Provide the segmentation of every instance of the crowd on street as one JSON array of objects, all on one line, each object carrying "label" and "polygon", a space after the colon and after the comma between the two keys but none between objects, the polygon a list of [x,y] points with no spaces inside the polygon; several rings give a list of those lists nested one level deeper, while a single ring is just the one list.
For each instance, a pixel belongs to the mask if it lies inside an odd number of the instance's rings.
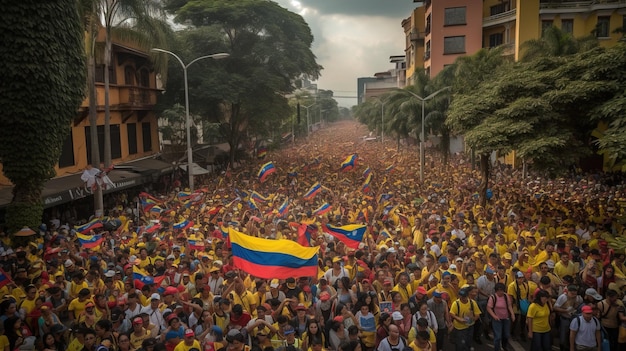
[{"label": "crowd on street", "polygon": [[[74,224],[53,219],[37,228],[26,246],[17,246],[9,232],[0,232],[0,351],[30,350],[57,351],[273,351],[438,351],[451,349],[466,351],[489,341],[496,351],[509,350],[512,339],[532,351],[551,351],[554,344],[562,351],[626,351],[626,312],[623,301],[626,284],[626,242],[621,247],[626,200],[625,178],[620,174],[571,172],[563,178],[550,179],[534,175],[522,177],[521,170],[497,163],[492,167],[486,204],[481,205],[479,169],[473,169],[467,154],[452,155],[446,165],[437,150],[428,148],[424,182],[419,181],[420,165],[416,146],[364,141],[365,127],[353,121],[342,121],[231,169],[196,180],[196,191],[187,191],[184,186],[169,193],[141,194],[133,201],[107,209],[106,219],[85,218]],[[228,229],[263,239],[302,241],[299,225],[307,225],[306,245],[319,247],[317,276],[262,279],[263,274],[243,270],[235,264]],[[356,249],[321,230],[327,223],[334,226],[367,225],[367,232]],[[256,171],[270,160],[276,170],[261,182]],[[341,171],[341,163],[354,154],[352,166]],[[313,196],[304,196],[317,183],[320,190]]]}]

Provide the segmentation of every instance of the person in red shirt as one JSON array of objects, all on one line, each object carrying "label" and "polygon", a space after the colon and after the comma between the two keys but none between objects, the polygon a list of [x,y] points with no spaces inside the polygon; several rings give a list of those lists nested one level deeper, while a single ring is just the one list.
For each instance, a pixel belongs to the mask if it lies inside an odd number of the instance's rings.
[{"label": "person in red shirt", "polygon": [[232,312],[230,315],[230,329],[235,329],[240,330],[243,328],[245,328],[252,317],[248,312],[244,310],[242,304],[235,304],[232,308]]}]

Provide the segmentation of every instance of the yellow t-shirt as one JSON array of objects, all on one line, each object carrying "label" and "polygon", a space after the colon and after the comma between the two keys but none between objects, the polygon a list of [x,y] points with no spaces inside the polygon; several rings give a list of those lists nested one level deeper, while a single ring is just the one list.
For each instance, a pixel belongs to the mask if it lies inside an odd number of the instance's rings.
[{"label": "yellow t-shirt", "polygon": [[199,341],[194,339],[193,343],[190,347],[186,345],[184,340],[179,343],[175,348],[174,351],[188,351],[195,348],[195,349],[200,350],[201,350],[201,347]]},{"label": "yellow t-shirt", "polygon": [[542,333],[549,332],[551,329],[549,323],[550,309],[547,303],[543,306],[535,303],[531,303],[529,307],[527,315],[527,318],[532,318],[532,331],[535,332]]},{"label": "yellow t-shirt", "polygon": [[469,299],[467,303],[464,303],[459,299],[452,303],[450,310],[450,313],[462,318],[470,318],[470,323],[462,323],[454,319],[453,323],[455,329],[462,330],[467,329],[475,323],[474,316],[481,314],[480,310],[476,302],[470,299]]},{"label": "yellow t-shirt", "polygon": [[10,347],[10,343],[7,336],[5,335],[0,335],[0,351],[3,351],[9,348]]},{"label": "yellow t-shirt", "polygon": [[81,343],[78,339],[79,338],[74,338],[70,343],[67,348],[66,351],[82,351],[84,347],[84,344]]},{"label": "yellow t-shirt", "polygon": [[85,305],[89,302],[94,302],[90,299],[86,299],[86,300],[82,302],[81,303],[77,297],[70,302],[68,309],[69,311],[74,314],[74,318],[78,318],[85,310]]}]

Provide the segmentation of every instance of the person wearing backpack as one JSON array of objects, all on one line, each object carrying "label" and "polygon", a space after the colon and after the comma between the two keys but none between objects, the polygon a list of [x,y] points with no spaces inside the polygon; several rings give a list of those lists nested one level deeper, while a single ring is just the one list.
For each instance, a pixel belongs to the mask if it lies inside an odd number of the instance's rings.
[{"label": "person wearing backpack", "polygon": [[494,288],[495,293],[489,297],[486,308],[488,313],[491,317],[494,340],[494,351],[499,351],[507,348],[509,337],[510,339],[511,324],[515,319],[512,303],[512,298],[505,292],[506,286],[502,283],[496,283]]},{"label": "person wearing backpack", "polygon": [[569,343],[569,335],[570,331],[569,329],[572,318],[575,317],[578,308],[583,302],[583,298],[578,295],[578,287],[575,285],[569,285],[566,292],[565,290],[557,299],[553,308],[556,313],[558,313],[560,323],[559,326],[559,331],[560,351],[569,351],[571,347]]},{"label": "person wearing backpack", "polygon": [[601,350],[602,341],[600,322],[593,315],[593,308],[589,306],[582,306],[582,316],[578,316],[572,319],[570,326],[569,340],[571,345],[575,345],[577,351],[597,351]]},{"label": "person wearing backpack", "polygon": [[614,290],[610,289],[606,291],[606,298],[603,300],[597,303],[600,319],[600,323],[607,333],[607,338],[611,347],[611,350],[617,350],[619,327],[621,323],[619,319],[618,311],[620,307],[623,308],[623,303],[618,298],[618,293]]},{"label": "person wearing backpack", "polygon": [[458,294],[459,298],[453,302],[450,309],[450,313],[453,323],[453,334],[449,337],[455,340],[456,351],[468,351],[471,349],[471,345],[473,333],[473,328],[475,323],[480,317],[481,312],[476,302],[469,298],[469,290],[472,288],[465,287],[460,289]]}]

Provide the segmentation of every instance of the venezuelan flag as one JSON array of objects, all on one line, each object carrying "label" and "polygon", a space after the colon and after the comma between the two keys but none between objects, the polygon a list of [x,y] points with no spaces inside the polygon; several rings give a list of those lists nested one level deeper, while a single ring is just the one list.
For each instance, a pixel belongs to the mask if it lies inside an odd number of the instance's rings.
[{"label": "venezuelan flag", "polygon": [[317,275],[318,251],[318,247],[311,248],[302,246],[291,240],[274,240],[258,238],[246,235],[230,228],[229,235],[232,247],[232,252],[235,266],[256,277],[266,279],[285,279],[291,277],[311,277]]},{"label": "venezuelan flag", "polygon": [[185,219],[185,220],[182,221],[174,224],[173,227],[173,229],[178,230],[184,230],[194,225],[193,221],[190,221]]},{"label": "venezuelan flag", "polygon": [[328,203],[324,203],[324,204],[315,210],[314,209],[313,215],[317,216],[318,215],[322,215],[330,211],[333,208]]},{"label": "venezuelan flag", "polygon": [[340,240],[350,248],[357,249],[362,240],[365,233],[367,229],[366,225],[353,224],[337,227],[327,224],[323,227],[324,231]]},{"label": "venezuelan flag", "polygon": [[105,239],[100,235],[86,235],[79,233],[76,234],[80,243],[82,247],[92,249],[99,246],[103,241]]},{"label": "venezuelan flag", "polygon": [[103,223],[101,219],[97,218],[96,218],[91,221],[75,228],[76,231],[83,234],[95,229],[101,228],[103,227]]},{"label": "venezuelan flag", "polygon": [[156,206],[156,205],[152,207],[151,206],[150,211],[151,213],[155,213],[160,214],[163,210],[160,206]]},{"label": "venezuelan flag", "polygon": [[12,281],[4,271],[5,270],[0,269],[0,288],[1,288],[12,282]]},{"label": "venezuelan flag", "polygon": [[356,161],[358,157],[359,156],[355,153],[347,157],[341,164],[341,171],[349,171],[353,169],[356,165]]},{"label": "venezuelan flag", "polygon": [[182,191],[177,194],[178,201],[185,201],[190,199],[193,193],[185,191]]},{"label": "venezuelan flag", "polygon": [[142,280],[144,280],[145,277],[148,276],[147,272],[135,265],[133,265],[133,279]]},{"label": "venezuelan flag", "polygon": [[392,195],[390,194],[380,194],[377,201],[379,204],[392,198]]},{"label": "venezuelan flag", "polygon": [[321,184],[318,182],[317,182],[313,185],[312,185],[310,189],[303,196],[305,200],[310,200],[314,198],[321,190]]},{"label": "venezuelan flag", "polygon": [[260,146],[257,151],[257,157],[260,158],[264,158],[267,154],[267,147],[263,146]]},{"label": "venezuelan flag", "polygon": [[273,164],[273,162],[269,162],[265,164],[260,168],[260,169],[257,176],[258,176],[260,182],[263,183],[269,175],[275,172],[276,170]]},{"label": "venezuelan flag", "polygon": [[286,198],[282,205],[279,207],[278,212],[281,217],[284,217],[289,209],[289,200],[290,199]]},{"label": "venezuelan flag", "polygon": [[187,241],[189,249],[194,250],[204,250],[205,247],[203,242],[200,240],[196,240],[188,239]]}]

